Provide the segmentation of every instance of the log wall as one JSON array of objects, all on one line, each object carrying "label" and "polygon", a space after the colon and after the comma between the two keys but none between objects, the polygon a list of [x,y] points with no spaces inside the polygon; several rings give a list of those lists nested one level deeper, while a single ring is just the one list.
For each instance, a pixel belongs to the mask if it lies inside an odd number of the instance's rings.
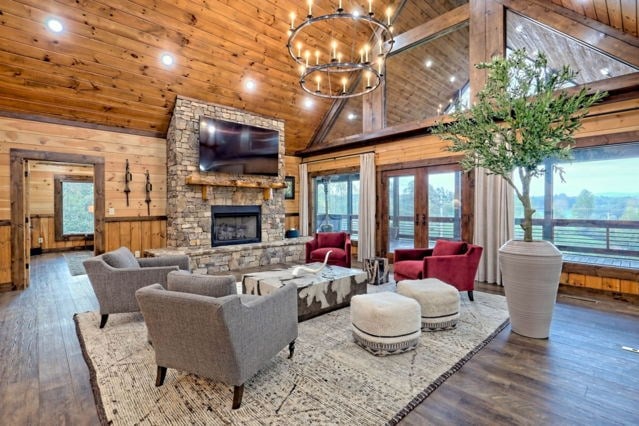
[{"label": "log wall", "polygon": [[[4,117],[0,117],[0,285],[11,282],[10,268],[11,263],[10,202],[10,152],[11,148],[45,152],[81,154],[92,156],[101,156],[105,158],[105,202],[106,218],[109,223],[105,228],[106,234],[116,221],[131,222],[126,218],[155,217],[164,217],[166,209],[166,139],[90,128]],[[48,244],[55,240],[48,237],[48,230],[54,228],[48,224],[54,209],[52,202],[50,211],[46,205],[44,194],[48,191],[48,178],[43,178],[36,164],[34,188],[34,203],[32,215],[39,216],[36,231],[42,234],[48,243],[47,248],[61,248]],[[130,185],[130,201],[128,207],[124,191],[125,163],[128,158],[133,179]],[[146,170],[148,170],[153,188],[151,193],[150,214],[147,210],[144,188]],[[133,244],[133,248],[161,248],[164,241],[162,237],[151,238],[151,246],[141,242]],[[135,241],[135,237],[128,237],[123,239]],[[160,230],[156,235],[165,235]],[[107,248],[112,247],[114,239]]]}]

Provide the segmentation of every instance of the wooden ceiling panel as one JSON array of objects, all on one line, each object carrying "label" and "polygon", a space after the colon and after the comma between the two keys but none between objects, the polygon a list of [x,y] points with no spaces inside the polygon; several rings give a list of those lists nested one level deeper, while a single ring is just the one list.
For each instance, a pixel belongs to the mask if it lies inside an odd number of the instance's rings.
[{"label": "wooden ceiling panel", "polygon": [[637,0],[551,0],[554,4],[558,5],[589,18],[611,26],[635,37],[639,36],[639,5]]},{"label": "wooden ceiling panel", "polygon": [[[287,154],[305,149],[332,105],[330,100],[312,98],[314,107],[304,108],[304,101],[308,96],[299,87],[297,66],[289,57],[286,47],[291,10],[297,14],[297,24],[306,16],[306,2],[301,0],[103,0],[2,0],[0,9],[0,110],[125,128],[161,134],[166,133],[177,94],[285,120]],[[429,110],[438,103],[432,96],[447,98],[450,94],[445,81],[440,81],[450,70],[442,67],[439,77],[417,72],[412,67],[419,67],[421,59],[407,54],[392,71],[389,86],[399,87],[412,81],[419,90],[396,92],[403,95],[390,95],[389,102],[396,104],[393,120],[404,121],[403,115],[415,112],[402,99]],[[637,0],[552,0],[563,7],[620,29],[629,34],[637,35]],[[395,34],[400,34],[463,4],[468,0],[391,0],[374,2],[376,16],[383,17],[387,5],[398,15],[394,24]],[[346,53],[357,51],[349,42],[355,27],[335,25],[324,34],[310,31],[319,41],[302,40],[326,55],[330,40],[336,38]],[[433,54],[449,58],[448,65],[463,66],[456,54],[468,41],[452,39],[447,47],[433,48]],[[338,0],[314,0],[313,12],[315,16],[333,11]],[[45,20],[52,16],[60,18],[65,26],[65,32],[55,34],[47,30]],[[344,0],[344,10],[365,10],[367,2],[360,0]],[[160,56],[166,52],[175,56],[175,64],[168,68],[160,63]],[[246,91],[244,84],[249,78],[258,84],[254,92]],[[360,124],[344,124],[338,134],[349,133]]]}]

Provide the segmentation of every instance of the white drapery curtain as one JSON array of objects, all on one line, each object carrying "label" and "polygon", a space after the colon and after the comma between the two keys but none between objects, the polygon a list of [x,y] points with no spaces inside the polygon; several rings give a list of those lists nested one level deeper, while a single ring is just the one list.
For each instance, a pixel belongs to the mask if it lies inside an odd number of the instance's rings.
[{"label": "white drapery curtain", "polygon": [[514,210],[514,191],[501,177],[494,175],[489,175],[485,169],[477,168],[475,172],[475,212],[474,243],[484,248],[477,276],[477,281],[484,282],[502,284],[498,258],[498,250],[504,243],[513,238]]},{"label": "white drapery curtain", "polygon": [[299,192],[300,197],[299,202],[299,226],[300,236],[308,236],[309,210],[309,195],[308,172],[308,168],[306,163],[301,163],[299,166],[299,179],[300,183]]},{"label": "white drapery curtain", "polygon": [[375,226],[376,204],[376,187],[375,164],[375,157],[374,153],[360,154],[360,188],[359,213],[358,246],[358,260],[362,261],[365,259],[375,257]]}]

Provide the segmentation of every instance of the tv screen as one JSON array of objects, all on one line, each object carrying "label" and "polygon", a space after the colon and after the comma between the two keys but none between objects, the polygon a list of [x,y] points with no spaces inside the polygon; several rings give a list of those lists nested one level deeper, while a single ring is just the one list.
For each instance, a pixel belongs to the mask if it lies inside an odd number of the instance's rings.
[{"label": "tv screen", "polygon": [[266,129],[254,126],[205,117],[201,117],[199,132],[199,170],[205,172],[219,172],[233,174],[265,175],[278,176],[279,133],[277,130]]}]

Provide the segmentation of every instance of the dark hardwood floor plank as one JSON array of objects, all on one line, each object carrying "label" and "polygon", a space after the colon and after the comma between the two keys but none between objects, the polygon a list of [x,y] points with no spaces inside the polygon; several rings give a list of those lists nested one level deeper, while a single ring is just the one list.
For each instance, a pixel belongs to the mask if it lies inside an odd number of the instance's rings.
[{"label": "dark hardwood floor plank", "polygon": [[[550,338],[546,340],[530,339],[512,333],[508,327],[401,422],[406,425],[531,425],[636,424],[639,417],[639,355],[619,349],[621,345],[639,346],[639,306],[634,298],[613,296],[584,289],[562,289],[558,299]],[[26,291],[0,293],[0,396],[1,424],[21,425],[48,424],[97,425],[98,421],[87,367],[82,355],[72,318],[74,313],[97,310],[97,302],[86,276],[70,276],[64,259],[59,253],[32,257],[31,285]],[[477,290],[503,295],[503,287],[478,283]]]}]

